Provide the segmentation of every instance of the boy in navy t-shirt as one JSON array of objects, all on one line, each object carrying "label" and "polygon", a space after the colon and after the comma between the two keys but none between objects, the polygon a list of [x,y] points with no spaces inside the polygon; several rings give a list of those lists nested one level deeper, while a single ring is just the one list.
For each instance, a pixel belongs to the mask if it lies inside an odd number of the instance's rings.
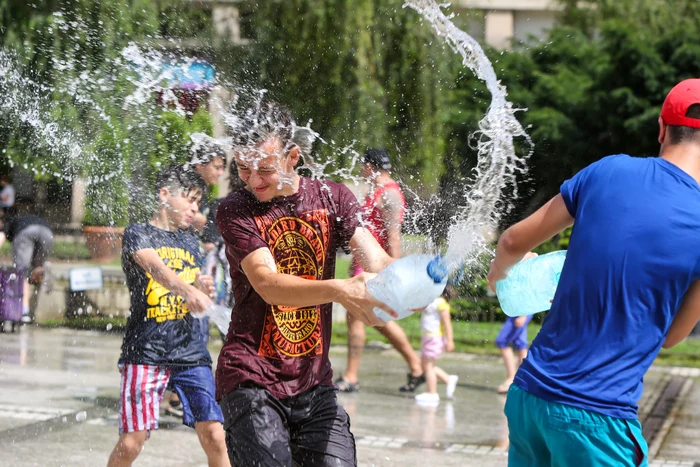
[{"label": "boy in navy t-shirt", "polygon": [[643,388],[642,378],[662,346],[671,347],[687,336],[700,317],[700,160],[700,78],[680,82],[666,97],[659,120],[660,157],[636,158],[625,155],[609,156],[591,165],[563,183],[559,194],[528,218],[508,229],[501,237],[488,277],[491,288],[530,250],[572,224],[573,230],[565,263],[551,309],[510,389],[505,409],[510,431],[509,465],[546,465],[569,466],[603,465],[646,466],[647,448],[637,416],[637,403]]},{"label": "boy in navy t-shirt", "polygon": [[149,223],[131,225],[124,231],[122,263],[131,298],[131,314],[127,323],[119,365],[121,376],[119,427],[120,437],[109,459],[108,466],[129,466],[136,459],[151,431],[158,428],[158,413],[163,394],[168,384],[178,393],[183,405],[183,423],[194,428],[211,466],[230,467],[226,449],[222,413],[216,400],[211,358],[206,346],[208,331],[208,320],[197,319],[191,312],[203,313],[213,303],[207,294],[213,292],[212,277],[200,275],[202,259],[197,238],[187,231],[193,220],[206,185],[198,174],[181,166],[171,166],[161,171],[156,185],[158,208]]}]

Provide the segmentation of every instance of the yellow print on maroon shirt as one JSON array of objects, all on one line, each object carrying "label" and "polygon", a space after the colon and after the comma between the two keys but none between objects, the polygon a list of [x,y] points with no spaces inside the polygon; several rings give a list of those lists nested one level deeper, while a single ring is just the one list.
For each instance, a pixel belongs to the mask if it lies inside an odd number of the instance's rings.
[{"label": "yellow print on maroon shirt", "polygon": [[[155,280],[150,274],[146,273],[149,281],[145,291],[147,307],[145,317],[149,320],[153,319],[159,323],[169,320],[182,320],[189,311],[182,297],[171,293],[168,289]],[[182,248],[164,246],[155,250],[159,256],[169,268],[176,272],[179,278],[188,284],[193,284],[200,269],[196,264],[195,259],[192,253]]]},{"label": "yellow print on maroon shirt", "polygon": [[[270,216],[256,217],[256,223],[263,237],[268,244],[276,264],[278,272],[296,276],[311,280],[320,280],[323,274],[327,246],[329,242],[328,217],[326,210],[316,210],[303,213],[302,218],[292,217],[275,218]],[[284,356],[295,357],[310,355],[321,355],[323,348],[322,341],[320,306],[304,307],[300,308],[268,305],[265,318],[262,338],[258,353],[264,357],[280,359]]]}]

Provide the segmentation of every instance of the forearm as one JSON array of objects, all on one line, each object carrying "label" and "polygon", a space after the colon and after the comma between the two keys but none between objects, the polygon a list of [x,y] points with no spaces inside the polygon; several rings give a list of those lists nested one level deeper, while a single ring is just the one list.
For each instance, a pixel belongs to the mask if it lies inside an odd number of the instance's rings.
[{"label": "forearm", "polygon": [[255,284],[254,288],[266,303],[279,306],[302,307],[311,306],[338,301],[342,295],[341,280],[312,280],[287,274],[271,272]]},{"label": "forearm", "polygon": [[379,244],[369,231],[360,227],[356,231],[350,242],[351,251],[355,259],[366,272],[377,273],[393,262],[395,258],[392,258]]},{"label": "forearm", "polygon": [[389,256],[396,259],[401,257],[402,254],[400,233],[397,231],[393,232],[389,232],[387,253]]},{"label": "forearm", "polygon": [[505,274],[510,267],[522,260],[525,255],[539,245],[572,224],[574,220],[568,211],[561,195],[557,195],[530,216],[506,230],[499,239],[495,258],[492,267]]},{"label": "forearm", "polygon": [[165,265],[154,250],[141,250],[134,253],[134,259],[143,269],[147,273],[157,282],[174,294],[184,297],[191,293],[194,287],[178,276],[176,272]]}]

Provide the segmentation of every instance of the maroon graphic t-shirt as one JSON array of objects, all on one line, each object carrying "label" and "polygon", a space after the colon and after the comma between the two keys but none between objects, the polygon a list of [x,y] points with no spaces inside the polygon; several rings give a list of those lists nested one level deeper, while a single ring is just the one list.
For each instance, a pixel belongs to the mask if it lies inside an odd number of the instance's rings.
[{"label": "maroon graphic t-shirt", "polygon": [[226,244],[226,253],[229,261],[235,301],[228,335],[219,356],[216,374],[217,398],[243,385],[263,387],[280,399],[295,396],[316,386],[332,384],[332,372],[328,354],[330,344],[332,307],[331,303],[309,307],[293,307],[268,305],[253,288],[241,267],[241,260],[259,248],[268,248],[274,258],[278,272],[315,280],[334,279],[336,251],[347,245],[360,223],[361,210],[353,193],[344,185],[329,181],[322,181],[301,177],[297,194],[276,198],[269,202],[260,202],[244,188],[231,194],[221,203],[217,213],[217,224]]}]

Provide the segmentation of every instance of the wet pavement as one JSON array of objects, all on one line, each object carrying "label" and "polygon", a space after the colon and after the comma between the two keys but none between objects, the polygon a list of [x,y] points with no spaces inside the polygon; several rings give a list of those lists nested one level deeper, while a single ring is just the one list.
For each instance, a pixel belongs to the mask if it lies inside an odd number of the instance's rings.
[{"label": "wet pavement", "polygon": [[[122,336],[95,332],[29,327],[16,334],[0,334],[0,464],[18,466],[103,466],[117,438],[117,404],[119,377],[116,366]],[[349,413],[357,443],[359,466],[506,466],[507,423],[502,413],[505,397],[497,394],[493,388],[501,382],[504,372],[498,359],[465,355],[448,355],[439,363],[447,372],[458,374],[461,378],[453,401],[443,399],[437,407],[422,407],[396,389],[405,382],[406,367],[394,351],[367,351],[361,371],[362,392],[353,394],[339,394],[339,400]],[[641,421],[659,419],[652,465],[693,465],[700,457],[700,372],[654,367],[647,375],[645,392],[640,404]],[[135,465],[172,466],[203,466],[207,463],[193,430],[181,425],[176,418],[162,416],[160,429],[152,435]],[[344,367],[344,348],[333,349],[332,362],[339,371]],[[676,399],[666,401],[662,397],[675,380],[681,382]]]}]

